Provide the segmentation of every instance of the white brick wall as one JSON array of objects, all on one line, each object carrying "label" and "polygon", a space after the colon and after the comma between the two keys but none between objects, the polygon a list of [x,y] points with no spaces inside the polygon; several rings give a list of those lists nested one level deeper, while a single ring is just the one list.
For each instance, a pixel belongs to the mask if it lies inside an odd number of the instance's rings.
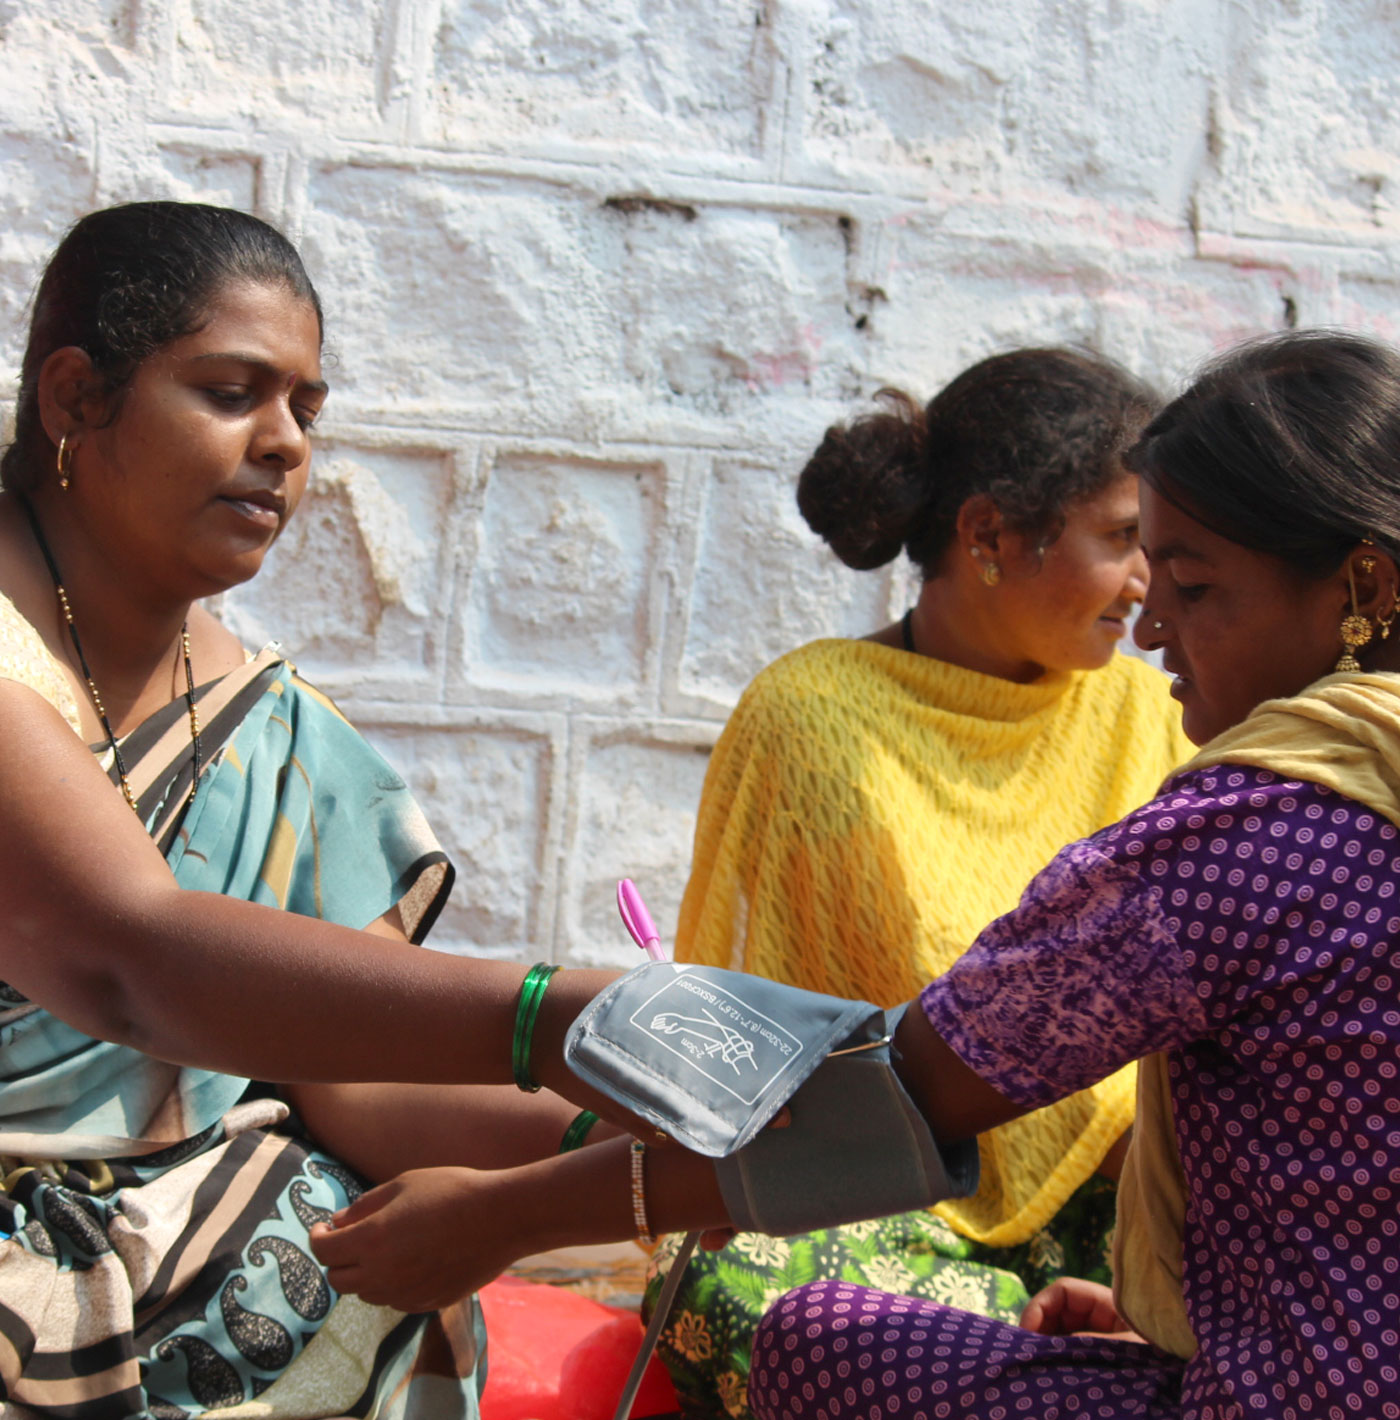
[{"label": "white brick wall", "polygon": [[1400,290],[1400,19],[1383,0],[712,0],[340,0],[310,8],[252,0],[0,0],[0,379],[12,393],[24,307],[43,258],[69,221],[92,206],[137,197],[199,198],[249,207],[298,236],[326,301],[333,386],[312,494],[261,580],[227,597],[224,614],[250,640],[279,635],[419,790],[462,874],[439,941],[496,955],[631,964],[610,900],[615,877],[636,876],[667,933],[674,923],[706,752],[742,684],[771,656],[822,633],[860,633],[904,605],[907,575],[850,575],[813,542],[792,506],[792,480],[825,426],[887,382],[927,394],[969,360],[1016,342],[1087,341],[1169,387],[1219,345],[1286,323],[1354,325],[1394,339]]}]

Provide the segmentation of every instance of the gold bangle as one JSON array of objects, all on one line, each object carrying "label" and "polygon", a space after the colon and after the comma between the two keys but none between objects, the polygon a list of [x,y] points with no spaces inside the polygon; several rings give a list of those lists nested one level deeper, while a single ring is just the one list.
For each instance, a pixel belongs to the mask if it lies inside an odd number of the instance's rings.
[{"label": "gold bangle", "polygon": [[631,1186],[631,1195],[634,1225],[638,1242],[645,1246],[652,1246],[656,1241],[650,1230],[646,1210],[644,1170],[646,1146],[641,1140],[633,1139],[630,1144]]}]

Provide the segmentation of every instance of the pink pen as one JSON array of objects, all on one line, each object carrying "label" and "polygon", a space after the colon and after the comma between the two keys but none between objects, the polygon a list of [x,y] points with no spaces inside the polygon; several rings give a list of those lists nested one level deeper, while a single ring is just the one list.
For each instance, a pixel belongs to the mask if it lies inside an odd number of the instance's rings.
[{"label": "pink pen", "polygon": [[617,893],[618,908],[623,921],[636,944],[654,961],[667,961],[666,955],[660,944],[659,935],[636,887],[630,879],[624,879],[618,882]]}]

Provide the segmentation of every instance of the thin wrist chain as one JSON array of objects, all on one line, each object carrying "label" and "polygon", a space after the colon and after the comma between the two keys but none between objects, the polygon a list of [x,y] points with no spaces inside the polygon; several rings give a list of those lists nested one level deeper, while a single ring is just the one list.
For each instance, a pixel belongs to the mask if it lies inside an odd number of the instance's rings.
[{"label": "thin wrist chain", "polygon": [[638,1242],[649,1247],[655,1243],[655,1238],[651,1231],[646,1208],[645,1185],[645,1168],[646,1146],[641,1140],[632,1139],[629,1148],[631,1198],[635,1232]]}]

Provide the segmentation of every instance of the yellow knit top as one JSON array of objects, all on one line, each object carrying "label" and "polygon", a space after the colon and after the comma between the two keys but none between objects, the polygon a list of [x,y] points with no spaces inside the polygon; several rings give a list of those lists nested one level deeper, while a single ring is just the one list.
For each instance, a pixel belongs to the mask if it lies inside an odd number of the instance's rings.
[{"label": "yellow knit top", "polygon": [[[1066,843],[1105,826],[1152,797],[1163,777],[1191,754],[1165,675],[1125,655],[1098,671],[1052,674],[1025,686],[870,642],[826,640],[800,648],[766,668],[747,689],[711,756],[698,816],[692,872],[683,900],[676,942],[677,959],[734,967],[814,990],[891,1005],[908,1000],[963,953],[986,923],[1014,907],[1030,879]],[[982,1185],[974,1198],[939,1204],[936,1211],[963,1236],[999,1247],[1024,1242],[1045,1224],[1096,1168],[1133,1118],[1134,1066],[1085,1092],[981,1137]]]}]

